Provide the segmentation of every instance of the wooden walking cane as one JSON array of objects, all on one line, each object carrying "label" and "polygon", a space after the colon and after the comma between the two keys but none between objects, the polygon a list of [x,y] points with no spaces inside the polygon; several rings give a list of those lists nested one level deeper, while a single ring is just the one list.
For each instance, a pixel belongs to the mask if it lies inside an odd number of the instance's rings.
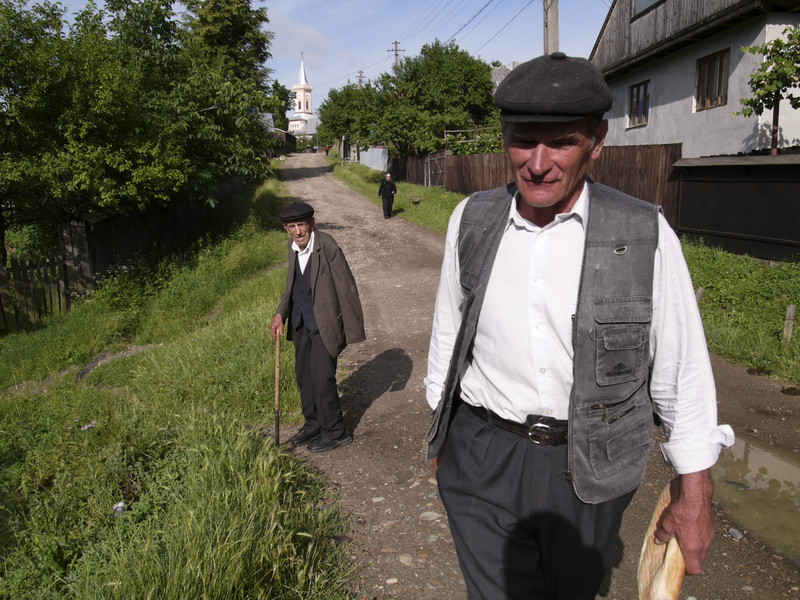
[{"label": "wooden walking cane", "polygon": [[276,446],[280,444],[280,424],[279,401],[280,373],[280,343],[281,335],[276,335],[275,354],[275,381],[274,404],[274,434]]},{"label": "wooden walking cane", "polygon": [[685,560],[675,538],[670,539],[668,543],[659,545],[655,543],[655,531],[662,513],[670,503],[673,495],[677,490],[680,479],[676,478],[666,485],[657,503],[645,536],[640,556],[637,575],[639,595],[639,600],[678,600],[685,572]]}]

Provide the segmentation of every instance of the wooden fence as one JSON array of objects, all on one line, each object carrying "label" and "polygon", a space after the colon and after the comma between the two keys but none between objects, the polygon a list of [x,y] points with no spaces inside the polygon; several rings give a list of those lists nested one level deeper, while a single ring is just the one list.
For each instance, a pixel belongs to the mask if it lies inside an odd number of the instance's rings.
[{"label": "wooden fence", "polygon": [[[670,225],[676,227],[680,188],[680,183],[672,165],[681,158],[681,144],[620,147],[606,147],[598,160],[590,164],[589,177],[631,195],[662,206]],[[446,152],[444,159],[443,187],[447,190],[467,195],[480,190],[487,190],[502,186],[513,179],[513,174],[504,153],[468,155],[453,155]],[[392,160],[390,171],[396,179],[422,185],[428,184],[425,167],[427,158],[405,158]]]},{"label": "wooden fence", "polygon": [[0,310],[2,317],[0,324],[7,330],[30,326],[40,321],[47,315],[63,311],[69,307],[70,301],[64,268],[60,258],[56,256],[39,263],[33,263],[11,255],[9,268],[0,263]]},{"label": "wooden fence", "polygon": [[[212,207],[205,203],[187,200],[139,214],[101,218],[87,218],[62,225],[59,234],[60,254],[37,264],[11,255],[9,266],[0,264],[0,331],[9,331],[34,325],[48,315],[69,309],[73,298],[87,294],[93,290],[98,276],[107,272],[110,267],[148,252],[158,244],[170,244],[183,240],[200,230],[213,211]],[[240,179],[232,179],[222,184],[215,196],[218,204],[224,202],[240,190],[243,184]]]}]

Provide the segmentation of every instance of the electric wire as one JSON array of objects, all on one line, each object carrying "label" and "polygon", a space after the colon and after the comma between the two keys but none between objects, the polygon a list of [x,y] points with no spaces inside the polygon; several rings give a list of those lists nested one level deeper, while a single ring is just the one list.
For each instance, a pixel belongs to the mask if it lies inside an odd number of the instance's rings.
[{"label": "electric wire", "polygon": [[452,35],[447,39],[447,43],[456,38],[457,35],[465,28],[476,18],[491,4],[497,0],[488,0],[473,16]]},{"label": "electric wire", "polygon": [[531,0],[516,14],[499,30],[472,54],[474,57],[482,49],[487,45],[493,40],[521,14],[526,8],[532,4],[536,0]]}]

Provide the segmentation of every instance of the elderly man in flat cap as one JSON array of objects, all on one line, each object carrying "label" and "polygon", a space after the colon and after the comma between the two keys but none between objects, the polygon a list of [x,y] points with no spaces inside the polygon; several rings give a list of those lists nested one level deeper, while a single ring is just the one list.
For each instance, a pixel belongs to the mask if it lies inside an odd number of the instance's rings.
[{"label": "elderly man in flat cap", "polygon": [[428,402],[435,411],[428,444],[470,599],[593,600],[610,563],[624,511],[642,480],[651,445],[654,406],[670,441],[662,445],[663,454],[680,475],[681,493],[667,511],[656,535],[660,543],[676,536],[685,555],[688,573],[699,573],[713,536],[710,467],[734,437],[729,427],[717,425],[715,389],[703,330],[689,275],[678,241],[657,207],[591,181],[585,175],[590,162],[601,154],[608,126],[602,115],[611,109],[613,98],[600,72],[589,61],[556,53],[521,64],[500,84],[494,98],[501,111],[504,146],[515,180],[503,188],[474,194],[457,206],[450,221],[436,305],[426,381]]},{"label": "elderly man in flat cap", "polygon": [[284,207],[280,216],[290,237],[287,283],[271,325],[272,340],[284,334],[284,323],[288,320],[287,339],[294,341],[296,361],[296,379],[300,390],[302,410],[305,420],[303,428],[287,442],[293,447],[307,445],[310,452],[325,452],[350,443],[353,439],[352,433],[345,428],[336,381],[337,357],[347,345],[365,340],[363,313],[355,281],[344,255],[332,236],[315,229],[314,209],[307,203],[296,202]]}]

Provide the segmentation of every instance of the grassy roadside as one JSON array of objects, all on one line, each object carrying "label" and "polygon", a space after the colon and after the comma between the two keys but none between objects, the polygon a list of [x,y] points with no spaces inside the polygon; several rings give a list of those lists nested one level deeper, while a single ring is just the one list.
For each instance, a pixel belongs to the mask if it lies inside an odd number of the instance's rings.
[{"label": "grassy roadside", "polygon": [[[163,252],[159,258],[120,270],[106,280],[98,292],[70,312],[51,318],[41,330],[0,337],[0,557],[0,598],[197,598],[344,599],[350,569],[336,540],[344,525],[321,481],[301,462],[259,432],[271,430],[275,350],[265,331],[285,281],[285,235],[276,216],[286,198],[276,181],[239,197],[224,234],[211,234],[183,253]],[[289,423],[299,418],[299,399],[292,381],[293,357],[286,351],[281,356],[282,419]],[[102,364],[80,381],[75,376],[95,355],[127,349],[123,356]]]},{"label": "grassy roadside", "polygon": [[[773,264],[707,247],[697,242],[683,240],[683,247],[695,288],[705,287],[700,306],[710,350],[734,362],[800,387],[800,325],[796,326],[790,343],[782,342],[787,305],[800,303],[800,262]],[[453,209],[464,196],[442,190],[397,181],[396,211],[402,218],[443,233]],[[383,175],[360,164],[343,163],[339,158],[330,157],[334,175],[342,182],[379,205],[377,190]],[[415,196],[423,199],[415,206],[410,199]]]}]

